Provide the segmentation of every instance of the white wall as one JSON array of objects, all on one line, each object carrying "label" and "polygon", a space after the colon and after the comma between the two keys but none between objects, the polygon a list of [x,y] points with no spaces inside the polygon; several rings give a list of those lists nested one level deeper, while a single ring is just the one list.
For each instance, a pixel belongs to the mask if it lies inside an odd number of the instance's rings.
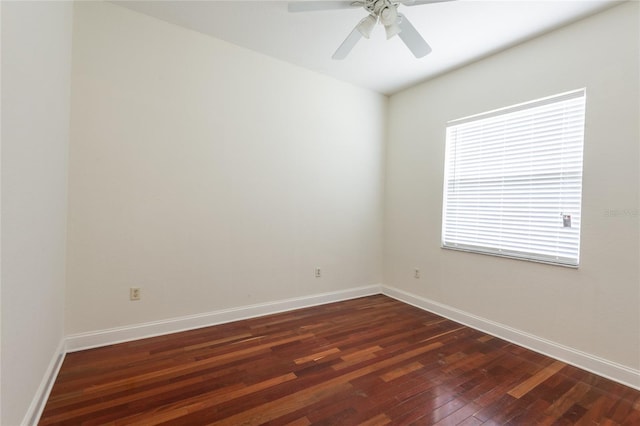
[{"label": "white wall", "polygon": [[[405,291],[635,369],[640,369],[639,184],[639,15],[637,2],[629,2],[570,26],[392,96],[390,102],[385,221],[385,283]],[[445,250],[440,248],[445,123],[449,120],[582,87],[588,88],[584,163],[581,262],[578,270],[561,267]],[[413,267],[422,268],[422,279],[413,279]]]},{"label": "white wall", "polygon": [[[78,333],[381,283],[383,150],[387,98],[108,3],[84,2],[74,5],[72,116],[69,179],[68,271],[66,332]],[[142,301],[129,302],[129,286],[142,288]],[[322,267],[322,279],[313,278],[315,266]]]},{"label": "white wall", "polygon": [[2,276],[2,318],[1,402],[2,408],[1,425],[17,425],[29,414],[30,405],[64,337],[65,240],[66,236],[67,186],[66,175],[69,134],[69,106],[71,63],[72,5],[65,2],[2,2],[2,136]]}]

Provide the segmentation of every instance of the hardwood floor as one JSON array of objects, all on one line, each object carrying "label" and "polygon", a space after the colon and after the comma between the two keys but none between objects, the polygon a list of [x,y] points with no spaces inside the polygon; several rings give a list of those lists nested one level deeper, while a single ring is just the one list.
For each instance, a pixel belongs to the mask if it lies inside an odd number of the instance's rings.
[{"label": "hardwood floor", "polygon": [[188,425],[218,424],[223,425],[381,425],[385,424],[490,425],[570,425],[640,425],[640,392],[389,298],[379,295],[69,354],[67,355],[39,424]]}]

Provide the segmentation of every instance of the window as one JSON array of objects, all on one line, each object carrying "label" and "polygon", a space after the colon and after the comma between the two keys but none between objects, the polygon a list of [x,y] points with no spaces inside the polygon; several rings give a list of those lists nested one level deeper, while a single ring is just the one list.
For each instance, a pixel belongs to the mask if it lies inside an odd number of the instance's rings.
[{"label": "window", "polygon": [[585,89],[559,95],[452,121],[447,123],[442,234],[442,247],[454,249],[577,267],[579,262],[583,144],[584,138]]}]

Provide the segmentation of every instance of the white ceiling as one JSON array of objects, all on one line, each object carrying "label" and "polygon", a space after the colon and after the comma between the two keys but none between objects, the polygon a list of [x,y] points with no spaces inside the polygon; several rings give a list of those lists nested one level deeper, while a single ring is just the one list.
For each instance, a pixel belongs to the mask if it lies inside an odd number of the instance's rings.
[{"label": "white ceiling", "polygon": [[286,1],[194,1],[180,0],[176,1],[119,1],[114,3],[163,20],[195,30],[272,57],[306,68],[385,94],[390,94],[437,75],[617,4],[619,0],[546,0],[538,1],[516,0],[491,1],[479,0],[462,0],[409,7],[400,5],[400,9],[433,48],[433,52],[422,59],[415,59],[398,37],[386,41],[383,27],[377,26],[370,40],[362,39],[344,61],[331,60],[333,52],[366,13],[362,8],[355,9],[298,13],[288,13]]}]

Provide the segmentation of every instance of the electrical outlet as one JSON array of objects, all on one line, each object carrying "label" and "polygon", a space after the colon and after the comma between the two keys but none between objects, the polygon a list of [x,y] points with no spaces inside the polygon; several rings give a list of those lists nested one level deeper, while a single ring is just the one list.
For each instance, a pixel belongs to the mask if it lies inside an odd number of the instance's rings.
[{"label": "electrical outlet", "polygon": [[415,279],[419,279],[420,277],[420,269],[416,268],[414,270],[414,277]]},{"label": "electrical outlet", "polygon": [[135,287],[131,287],[133,288],[130,288],[130,299],[131,301],[135,301],[140,300],[141,296],[141,293],[140,288]]},{"label": "electrical outlet", "polygon": [[320,278],[321,276],[321,268],[317,267],[315,269],[315,276],[316,278]]}]

